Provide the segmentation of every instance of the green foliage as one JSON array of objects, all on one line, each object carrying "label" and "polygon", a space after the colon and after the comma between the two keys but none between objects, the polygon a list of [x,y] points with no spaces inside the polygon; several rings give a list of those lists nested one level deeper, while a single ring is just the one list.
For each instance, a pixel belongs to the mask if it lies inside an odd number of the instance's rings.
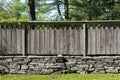
[{"label": "green foliage", "polygon": [[105,0],[107,1],[101,0],[74,0],[76,1],[70,0],[69,8],[70,14],[70,20],[100,20],[115,19],[119,19],[120,9],[119,11],[120,7],[120,1],[118,0]]},{"label": "green foliage", "polygon": [[[120,0],[88,0],[68,0],[68,6],[69,20],[75,21],[84,20],[112,20],[110,19],[119,20],[120,18]],[[64,1],[66,0],[35,0],[36,16],[37,21],[64,21],[65,19],[65,6]],[[21,0],[0,0],[0,21],[8,20],[9,22],[9,19],[16,20],[14,19],[19,20],[19,19],[23,20],[29,20],[29,11],[28,4],[27,0],[24,1],[26,2],[21,2]]]},{"label": "green foliage", "polygon": [[27,19],[21,19],[17,20],[16,18],[11,18],[7,19],[4,19],[0,20],[0,22],[25,22],[30,20]]},{"label": "green foliage", "polygon": [[27,8],[27,4],[25,3],[23,3],[19,0],[8,0],[10,1],[3,0],[5,1],[0,0],[0,5],[1,3],[0,8],[1,12],[0,13],[0,21],[6,21],[4,20],[9,21],[9,20],[14,21],[15,19],[18,20],[28,20]]}]

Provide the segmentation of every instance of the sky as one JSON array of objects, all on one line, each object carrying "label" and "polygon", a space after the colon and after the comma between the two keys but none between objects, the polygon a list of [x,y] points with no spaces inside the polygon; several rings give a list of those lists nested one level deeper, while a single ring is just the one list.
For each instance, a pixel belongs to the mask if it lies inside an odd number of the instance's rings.
[{"label": "sky", "polygon": [[25,0],[21,0],[21,2],[25,2]]},{"label": "sky", "polygon": [[[25,2],[25,0],[21,0],[21,2]],[[8,0],[6,1],[10,1],[12,0]]]}]

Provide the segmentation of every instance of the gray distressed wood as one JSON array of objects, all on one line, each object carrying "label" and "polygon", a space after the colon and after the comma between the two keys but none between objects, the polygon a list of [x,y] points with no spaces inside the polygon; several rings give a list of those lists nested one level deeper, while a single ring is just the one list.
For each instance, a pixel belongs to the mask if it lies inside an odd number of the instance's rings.
[{"label": "gray distressed wood", "polygon": [[1,33],[2,31],[0,28],[0,55],[2,55],[2,46],[1,48],[2,44],[2,36],[1,38],[2,34]]},{"label": "gray distressed wood", "polygon": [[30,47],[31,49],[30,54],[35,54],[34,49],[34,44],[35,46],[34,42],[35,38],[34,37],[34,30],[30,30],[31,35],[30,36],[31,42]]},{"label": "gray distressed wood", "polygon": [[83,56],[85,57],[87,53],[86,52],[86,26],[87,25],[83,24],[83,34],[82,32],[83,36]]},{"label": "gray distressed wood", "polygon": [[44,30],[40,28],[40,39],[39,37],[40,41],[40,54],[45,54],[44,51],[45,51],[44,46],[45,46],[44,41],[45,43],[44,38]]},{"label": "gray distressed wood", "polygon": [[60,30],[58,29],[56,29],[56,49],[57,47],[56,52],[58,54],[60,54]]},{"label": "gray distressed wood", "polygon": [[31,54],[31,30],[28,30],[28,54]]},{"label": "gray distressed wood", "polygon": [[49,54],[54,54],[55,53],[54,48],[54,29],[50,29],[49,34],[50,42],[49,43],[49,47],[50,51]]},{"label": "gray distressed wood", "polygon": [[82,55],[80,41],[81,43],[81,37],[80,36],[81,32],[80,34],[81,28],[80,28],[78,29],[77,30],[77,42],[78,40],[77,45],[77,54],[81,54]]},{"label": "gray distressed wood", "polygon": [[[88,46],[88,51],[86,51],[86,36],[85,27],[83,28],[78,28],[80,29],[74,28],[75,29],[70,28],[56,29],[42,29],[28,30],[28,53],[31,54],[74,54],[72,55],[76,54],[80,55],[82,54],[87,55],[84,53],[88,52],[88,54],[95,54],[93,55],[100,54],[107,54],[105,55],[114,54],[120,54],[120,48],[119,50],[120,44],[120,30],[117,26],[116,28],[106,26],[105,28],[101,27],[102,28],[95,27],[97,28],[92,28],[88,29],[88,40],[87,48]],[[1,29],[0,32],[0,54],[23,54],[24,56],[25,46],[25,39],[24,37],[25,33],[24,29],[18,30],[20,29]]]},{"label": "gray distressed wood", "polygon": [[35,54],[39,54],[39,30],[35,29],[34,32],[34,39],[35,37],[34,42],[34,52]]},{"label": "gray distressed wood", "polygon": [[[114,31],[115,31],[112,26],[110,32],[111,30],[111,41],[110,50],[111,50],[110,54],[114,54],[115,50],[114,52],[114,46],[115,48],[114,43],[115,39],[114,38]],[[115,45],[116,45],[116,44],[115,43]]]},{"label": "gray distressed wood", "polygon": [[91,38],[92,36],[91,45],[92,49],[90,50],[92,50],[91,54],[96,54],[95,48],[96,50],[96,43],[95,45],[96,41],[95,37],[99,35],[96,35],[95,33],[95,29],[92,28]]},{"label": "gray distressed wood", "polygon": [[84,36],[85,38],[85,33],[84,29],[80,29],[80,51],[83,56],[85,53],[84,48],[85,50],[84,38],[85,40]]},{"label": "gray distressed wood", "polygon": [[65,27],[63,33],[64,34],[63,37],[63,54],[67,54],[68,53],[67,50],[69,43],[67,35],[69,34],[67,29]]},{"label": "gray distressed wood", "polygon": [[105,54],[107,52],[105,51],[106,49],[105,45],[106,47],[105,42],[105,28],[101,27],[100,30],[100,35],[101,33],[100,38],[100,54]]},{"label": "gray distressed wood", "polygon": [[39,49],[40,44],[39,40],[40,42],[39,37],[39,30],[40,29],[36,30],[36,36],[35,34],[36,38],[36,42],[35,40],[36,44],[36,53],[39,54],[40,54]]},{"label": "gray distressed wood", "polygon": [[74,50],[74,39],[73,35],[74,37],[73,33],[74,33],[72,29],[70,28],[69,27],[70,37],[69,35],[70,39],[70,50],[69,54],[72,54]]},{"label": "gray distressed wood", "polygon": [[77,50],[78,44],[78,36],[77,32],[78,32],[76,28],[74,30],[74,40],[75,38],[74,43],[74,53],[72,54],[78,54],[78,48]]},{"label": "gray distressed wood", "polygon": [[44,32],[45,39],[45,43],[44,41],[45,48],[44,46],[45,50],[45,54],[49,54],[49,30],[47,29],[45,29],[45,34]]},{"label": "gray distressed wood", "polygon": [[20,30],[16,30],[16,36],[17,34],[16,39],[17,37],[16,44],[16,53],[21,54],[21,48],[20,50],[21,40],[20,42],[21,35]]},{"label": "gray distressed wood", "polygon": [[20,32],[19,36],[20,34],[20,45],[18,46],[22,47],[20,49],[20,54],[21,52],[24,57],[26,53],[25,52],[25,39],[24,34],[25,36],[25,30],[22,29],[18,31]]},{"label": "gray distressed wood", "polygon": [[91,45],[88,47],[90,47],[90,51],[89,54],[93,54],[94,47],[93,46],[94,41],[93,40],[94,35],[92,34],[93,28],[91,26],[89,30],[90,30],[90,34],[89,32],[90,36],[89,34],[90,43],[87,45]]},{"label": "gray distressed wood", "polygon": [[[112,44],[113,39],[114,41],[113,36],[113,27],[111,27],[108,29],[109,35],[108,33],[109,39],[108,38],[109,46],[108,44],[109,49],[107,50],[109,50],[108,54],[111,54]],[[107,35],[107,34],[106,33],[106,35]],[[113,45],[113,47],[114,47],[114,46]]]},{"label": "gray distressed wood", "polygon": [[2,33],[1,37],[2,41],[1,44],[2,42],[1,48],[2,46],[2,54],[6,54],[7,52],[6,39],[6,30],[4,29],[2,29],[1,35]]},{"label": "gray distressed wood", "polygon": [[120,48],[119,50],[120,46],[120,28],[117,28],[118,32],[118,37],[117,41],[118,39],[117,47],[118,49],[117,50],[119,55],[120,53]]},{"label": "gray distressed wood", "polygon": [[54,32],[54,51],[56,55],[57,53],[57,29],[55,27]]},{"label": "gray distressed wood", "polygon": [[1,48],[2,44],[2,33],[1,35],[2,30],[0,28],[0,54],[2,54],[2,46]]},{"label": "gray distressed wood", "polygon": [[11,47],[12,49],[11,45],[12,47],[12,38],[11,40],[12,37],[11,30],[8,29],[7,32],[7,52],[8,54],[12,53]]},{"label": "gray distressed wood", "polygon": [[88,32],[88,54],[92,53],[91,52],[91,44],[90,46],[91,40],[91,36],[90,38],[91,33],[91,29],[89,29]]},{"label": "gray distressed wood", "polygon": [[60,45],[59,43],[60,47],[59,46],[60,50],[59,52],[61,53],[59,54],[65,54],[63,52],[64,48],[62,47],[64,47],[63,42],[63,38],[64,32],[63,34],[64,30],[62,29],[60,29],[59,34],[60,36],[59,37],[60,43],[59,41]]},{"label": "gray distressed wood", "polygon": [[100,28],[99,30],[97,26],[96,28],[95,33],[96,40],[95,45],[96,43],[95,50],[96,48],[95,52],[96,54],[100,54],[100,39],[101,41],[100,37],[101,33],[100,35]]},{"label": "gray distressed wood", "polygon": [[31,35],[30,30],[28,30],[28,54],[32,53],[31,52],[31,46],[30,48],[31,41],[30,37]]},{"label": "gray distressed wood", "polygon": [[119,54],[119,46],[118,48],[119,42],[118,43],[119,40],[119,27],[116,27],[116,54]]},{"label": "gray distressed wood", "polygon": [[114,50],[113,54],[117,54],[117,28],[115,28],[114,31],[114,44],[113,42],[114,46]]}]

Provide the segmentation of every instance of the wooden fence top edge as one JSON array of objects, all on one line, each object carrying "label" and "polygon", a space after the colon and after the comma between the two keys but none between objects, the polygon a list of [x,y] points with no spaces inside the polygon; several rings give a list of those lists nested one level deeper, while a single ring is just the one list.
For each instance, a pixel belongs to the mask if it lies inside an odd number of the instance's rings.
[{"label": "wooden fence top edge", "polygon": [[120,20],[98,20],[96,21],[32,21],[24,22],[22,23],[29,24],[72,24],[70,23],[75,24],[99,24],[99,23],[103,24],[106,23],[104,24],[110,23],[114,24],[113,23],[117,24],[115,23],[120,24]]},{"label": "wooden fence top edge", "polygon": [[7,24],[20,24],[18,23],[25,24],[52,24],[50,25],[55,24],[72,24],[70,23],[75,24],[100,24],[98,23],[103,24],[120,24],[120,20],[93,20],[89,21],[32,21],[18,22],[0,22],[0,24],[4,24],[2,25]]}]

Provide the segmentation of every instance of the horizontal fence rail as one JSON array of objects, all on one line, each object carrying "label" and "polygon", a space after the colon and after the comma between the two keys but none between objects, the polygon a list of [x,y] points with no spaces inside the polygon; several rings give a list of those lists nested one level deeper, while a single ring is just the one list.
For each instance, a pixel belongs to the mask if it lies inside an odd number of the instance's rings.
[{"label": "horizontal fence rail", "polygon": [[76,21],[55,22],[39,22],[35,21],[25,22],[0,22],[0,55],[24,55],[22,56],[29,55],[55,55],[59,54],[70,55],[84,55],[82,56],[91,55],[120,55],[120,21],[118,20],[113,20],[109,21],[80,21],[74,22]]}]

